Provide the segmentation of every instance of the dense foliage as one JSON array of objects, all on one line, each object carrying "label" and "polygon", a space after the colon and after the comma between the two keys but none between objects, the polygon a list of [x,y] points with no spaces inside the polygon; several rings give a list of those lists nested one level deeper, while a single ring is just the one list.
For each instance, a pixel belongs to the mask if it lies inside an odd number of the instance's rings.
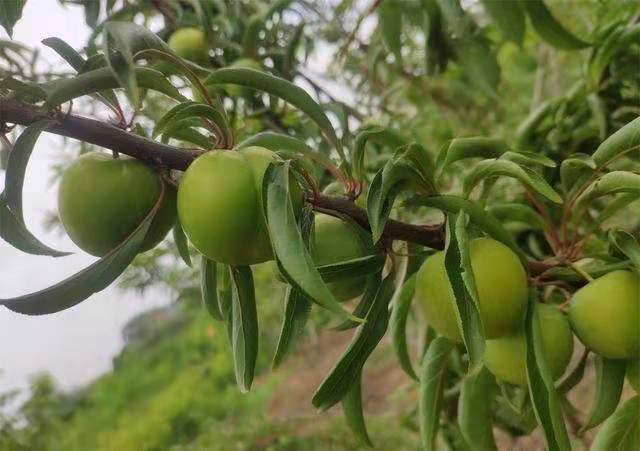
[{"label": "dense foliage", "polygon": [[[101,146],[113,154],[85,154],[62,171],[59,202],[61,224],[79,248],[101,258],[83,271],[47,289],[0,302],[12,311],[33,316],[68,309],[116,281],[133,288],[165,283],[184,299],[197,277],[205,310],[228,338],[232,359],[225,363],[241,391],[249,391],[266,358],[264,310],[273,312],[273,297],[255,289],[254,274],[267,270],[287,285],[272,365],[281,367],[312,323],[325,329],[354,330],[350,343],[308,400],[321,411],[341,404],[349,428],[363,445],[372,445],[362,407],[365,364],[388,332],[400,368],[416,383],[407,424],[415,426],[424,449],[496,449],[494,427],[522,437],[539,427],[549,450],[572,450],[588,430],[602,424],[591,449],[636,449],[640,443],[638,397],[621,401],[626,369],[632,371],[640,356],[640,72],[640,16],[633,2],[585,2],[416,0],[227,2],[219,0],[96,1],[62,2],[82,6],[92,34],[80,53],[55,36],[42,41],[69,64],[62,75],[38,63],[38,53],[14,41],[3,41],[0,110],[7,152],[4,190],[0,199],[0,237],[23,252],[58,258],[67,254],[44,244],[26,228],[21,207],[26,166],[39,135],[45,131],[81,140],[80,154]],[[583,383],[590,359],[595,362],[597,391],[588,413],[571,404],[569,394]],[[150,417],[150,428],[158,427],[157,450],[179,443],[179,430],[166,428],[166,417]],[[0,20],[9,34],[21,15],[24,0],[6,0],[0,8]],[[202,415],[225,406],[200,406],[199,398],[187,393],[170,399]],[[210,363],[178,373],[194,388]],[[110,114],[116,125],[77,116],[78,111],[97,118]],[[317,74],[317,57],[331,60]],[[146,390],[142,379],[130,395]],[[172,239],[157,244],[172,227]],[[167,355],[165,365],[180,364]]]}]

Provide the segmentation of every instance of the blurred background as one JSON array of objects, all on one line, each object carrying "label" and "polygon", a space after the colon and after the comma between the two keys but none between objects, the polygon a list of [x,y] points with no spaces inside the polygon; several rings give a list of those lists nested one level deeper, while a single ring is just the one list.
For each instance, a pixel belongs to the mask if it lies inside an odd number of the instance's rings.
[{"label": "blurred background", "polygon": [[[311,404],[312,393],[349,343],[351,332],[336,333],[325,327],[331,317],[315,308],[302,345],[280,369],[269,371],[282,316],[284,286],[274,279],[271,265],[258,266],[254,273],[261,331],[257,381],[249,395],[238,392],[224,325],[213,322],[201,305],[197,270],[183,264],[170,237],[158,248],[139,256],[118,283],[63,313],[29,318],[0,308],[0,450],[248,450],[350,450],[363,449],[349,432],[338,408],[319,415]],[[486,96],[468,80],[474,76],[453,61],[448,71],[430,79],[414,74],[424,57],[420,45],[405,41],[403,71],[394,67],[394,57],[373,55],[372,47],[381,46],[376,14],[366,14],[372,2],[331,0],[304,4],[278,16],[288,36],[304,21],[307,27],[294,80],[325,105],[342,137],[366,121],[387,125],[436,151],[453,136],[489,135],[512,139],[519,122],[544,100],[567,92],[582,71],[585,53],[555,51],[527,31],[522,47],[496,38],[496,31],[488,26],[488,36],[494,39],[502,76],[496,95]],[[90,264],[95,259],[77,250],[58,225],[56,209],[57,179],[62,169],[83,149],[78,143],[45,133],[38,142],[28,167],[24,204],[27,224],[47,245],[75,253],[62,259],[29,256],[0,241],[0,299],[46,288]],[[378,449],[417,450],[419,441],[415,416],[416,387],[398,366],[388,341],[383,341],[365,368],[364,398],[368,425]],[[64,62],[40,41],[57,35],[78,50],[84,47],[92,31],[85,23],[85,12],[72,1],[29,0],[12,38],[39,52],[39,63],[64,70]],[[565,1],[550,2],[554,12],[578,34],[584,34],[607,15],[632,6],[633,2]],[[278,115],[254,116],[241,109],[235,124],[241,138],[274,127],[299,135],[318,134],[305,118],[290,109],[279,109]],[[498,431],[501,449],[543,449],[540,436],[519,439]],[[481,25],[487,22],[475,0],[461,2]],[[163,21],[139,14],[132,19],[159,32]],[[74,111],[109,119],[108,113],[79,104]],[[592,391],[588,383],[572,396],[586,406]],[[422,323],[414,317],[408,327],[418,329]],[[554,146],[573,145],[560,137]],[[638,201],[629,211],[639,212]]]}]

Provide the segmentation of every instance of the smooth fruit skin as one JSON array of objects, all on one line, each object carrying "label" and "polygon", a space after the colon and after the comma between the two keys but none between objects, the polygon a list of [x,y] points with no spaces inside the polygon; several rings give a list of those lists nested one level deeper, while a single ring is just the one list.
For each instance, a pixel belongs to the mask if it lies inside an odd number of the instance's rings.
[{"label": "smooth fruit skin", "polygon": [[569,318],[575,333],[585,346],[604,357],[614,359],[626,359],[637,358],[640,350],[640,284],[639,277],[631,271],[619,270],[607,274],[591,282],[576,292],[571,301],[569,312]]},{"label": "smooth fruit skin", "polygon": [[634,358],[628,362],[626,372],[626,377],[631,386],[634,388],[637,393],[640,393],[640,358]]},{"label": "smooth fruit skin", "polygon": [[[208,152],[200,157],[189,166],[180,183],[178,191],[178,214],[185,233],[197,250],[212,260],[233,265],[251,265],[271,260],[273,256],[262,208],[262,182],[266,169],[270,163],[278,159],[276,154],[264,148],[254,146],[235,151],[221,150]],[[299,211],[301,207],[300,189],[292,182],[292,195],[294,199],[294,210]]]},{"label": "smooth fruit skin", "polygon": [[[103,256],[127,238],[140,224],[154,206],[159,196],[162,182],[160,178],[152,169],[141,162],[134,159],[123,157],[116,159],[105,153],[90,152],[77,159],[63,174],[58,191],[58,205],[60,219],[71,240],[83,250],[95,256]],[[156,246],[173,226],[176,218],[176,189],[169,185],[165,185],[165,198],[150,228],[141,250],[146,251]]]},{"label": "smooth fruit skin", "polygon": [[[485,336],[489,339],[514,334],[521,326],[528,298],[528,290],[526,273],[517,255],[502,243],[488,238],[478,238],[470,242],[471,263],[479,296],[479,308],[485,331]],[[425,260],[417,276],[416,297],[421,303],[427,322],[439,333],[455,341],[462,341],[455,314],[453,293],[447,277],[444,262],[445,252],[438,252]]]},{"label": "smooth fruit skin", "polygon": [[[350,260],[368,255],[367,247],[359,235],[355,225],[335,217],[324,214],[316,214],[314,225],[314,233],[312,237],[310,246],[312,259],[317,266],[327,265]],[[327,284],[336,299],[341,302],[352,299],[362,294],[366,281],[366,276],[359,276],[351,279],[335,281]]]},{"label": "smooth fruit skin", "polygon": [[[542,337],[542,346],[546,364],[554,380],[558,379],[567,368],[573,352],[573,338],[568,319],[555,307],[545,304],[538,304],[537,307],[540,321]],[[512,384],[527,385],[526,364],[526,345],[524,333],[520,332],[514,335],[486,341],[485,354],[485,365],[498,379]]]},{"label": "smooth fruit skin", "polygon": [[168,41],[169,46],[179,57],[198,63],[203,64],[207,61],[208,55],[208,46],[203,32],[197,28],[185,27],[174,32],[170,37]]}]

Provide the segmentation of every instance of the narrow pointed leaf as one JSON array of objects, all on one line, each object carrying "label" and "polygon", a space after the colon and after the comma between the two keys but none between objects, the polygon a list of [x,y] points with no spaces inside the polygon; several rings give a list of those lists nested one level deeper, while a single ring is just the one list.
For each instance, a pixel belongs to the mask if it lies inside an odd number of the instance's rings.
[{"label": "narrow pointed leaf", "polygon": [[587,358],[589,354],[589,350],[585,349],[578,363],[572,371],[560,382],[555,386],[559,394],[564,395],[574,388],[582,379],[584,376],[587,363]]},{"label": "narrow pointed leaf", "polygon": [[397,133],[390,129],[378,126],[372,126],[363,129],[357,133],[355,140],[351,157],[354,173],[357,177],[362,178],[365,172],[364,165],[364,157],[366,146],[368,142],[374,142],[388,147],[394,150],[406,143]]},{"label": "narrow pointed leaf", "polygon": [[492,401],[497,388],[493,375],[484,367],[475,374],[466,376],[462,383],[458,406],[458,422],[462,433],[467,443],[473,444],[473,450],[486,451],[493,451],[497,450],[492,428]]},{"label": "narrow pointed leaf", "polygon": [[626,365],[625,361],[607,359],[597,355],[596,360],[596,391],[593,404],[585,422],[581,429],[581,433],[598,425],[607,419],[615,410],[621,398],[625,375]]},{"label": "narrow pointed leaf", "polygon": [[550,168],[555,168],[557,165],[555,161],[541,154],[533,152],[521,151],[517,152],[511,151],[506,151],[500,158],[511,161],[526,167],[537,165]]},{"label": "narrow pointed leaf", "polygon": [[252,384],[255,371],[258,349],[258,325],[253,278],[251,268],[247,266],[235,267],[231,266],[231,274],[234,288],[233,293],[231,313],[232,333],[232,345],[236,378],[237,384],[242,392],[248,392]]},{"label": "narrow pointed leaf", "polygon": [[99,260],[78,273],[53,286],[37,292],[10,299],[0,299],[1,304],[13,311],[29,315],[40,315],[54,313],[67,309],[83,301],[93,294],[102,290],[111,284],[129,265],[138,253],[143,243],[152,221],[161,204],[164,197],[164,185],[163,183],[161,193],[155,205],[143,221],[128,238]]},{"label": "narrow pointed leaf", "polygon": [[9,36],[12,37],[13,33],[13,29],[15,25],[21,17],[23,8],[27,0],[2,0],[0,3],[0,23],[4,28]]},{"label": "narrow pointed leaf", "polygon": [[597,165],[590,155],[576,153],[570,158],[563,160],[560,166],[560,176],[562,185],[565,192],[569,193],[573,192],[574,187],[577,181],[586,176],[593,173],[596,169]]},{"label": "narrow pointed leaf", "polygon": [[606,166],[610,162],[619,156],[632,151],[638,152],[640,148],[640,117],[630,122],[610,136],[599,146],[592,156],[598,167],[599,168]]},{"label": "narrow pointed leaf", "polygon": [[177,249],[180,256],[187,266],[191,267],[192,265],[187,238],[181,225],[178,219],[173,228],[173,238]]},{"label": "narrow pointed leaf", "polygon": [[222,133],[221,137],[227,144],[233,141],[232,131],[225,115],[218,110],[207,104],[194,102],[189,102],[180,104],[165,114],[157,123],[153,132],[153,137],[161,134],[170,126],[180,121],[191,118],[200,118],[208,120],[215,124]]},{"label": "narrow pointed leaf", "polygon": [[322,410],[326,410],[342,400],[351,388],[366,361],[386,332],[389,318],[388,304],[393,294],[393,274],[389,274],[380,284],[374,300],[365,318],[365,322],[358,327],[348,348],[314,394],[312,402],[314,406]]},{"label": "narrow pointed leaf", "polygon": [[[43,84],[42,87],[47,94],[47,98],[46,107],[52,108],[68,101],[82,96],[92,94],[106,90],[122,87],[109,68],[102,68],[80,74],[72,78],[56,80]],[[158,91],[178,101],[188,101],[166,78],[161,72],[147,68],[139,67],[135,69],[135,74],[139,85],[144,88]]]},{"label": "narrow pointed leaf", "polygon": [[640,197],[640,174],[636,174],[632,172],[624,171],[615,171],[604,174],[586,189],[576,202],[576,206],[583,206],[587,207],[594,199],[607,195],[622,194],[626,193]]},{"label": "narrow pointed leaf", "polygon": [[[364,290],[353,312],[353,316],[364,319],[374,301],[382,278],[380,273],[375,273],[368,276],[366,281]],[[360,324],[348,319],[334,327],[335,330],[342,331],[357,327]]]},{"label": "narrow pointed leaf", "polygon": [[635,237],[627,232],[618,230],[609,232],[609,242],[613,245],[621,252],[628,257],[630,261],[634,264],[636,270],[640,275],[640,245]]},{"label": "narrow pointed leaf", "polygon": [[381,253],[377,253],[349,260],[316,267],[325,282],[330,282],[347,279],[352,277],[370,274],[380,271],[384,265],[386,258],[385,254]]},{"label": "narrow pointed leaf", "polygon": [[542,0],[520,0],[520,3],[524,9],[534,29],[539,36],[553,46],[559,49],[568,50],[574,50],[588,47],[590,44],[580,39],[570,32],[561,24],[557,20],[551,13],[545,4]]},{"label": "narrow pointed leaf", "polygon": [[216,262],[202,256],[201,263],[201,292],[203,304],[209,314],[216,320],[222,321],[225,318],[220,310],[217,287],[217,266]]},{"label": "narrow pointed leaf", "polygon": [[205,85],[230,84],[235,84],[262,91],[282,99],[303,111],[319,126],[331,144],[333,144],[342,160],[346,161],[342,146],[331,123],[319,104],[313,100],[305,90],[284,79],[255,70],[239,68],[225,68],[214,71],[205,80]]},{"label": "narrow pointed leaf", "polygon": [[533,289],[527,310],[525,321],[526,353],[526,369],[530,396],[536,417],[543,430],[549,451],[566,451],[571,449],[561,409],[560,399],[553,382],[553,378],[546,364],[541,334],[541,327],[535,305],[535,293]]},{"label": "narrow pointed leaf", "polygon": [[640,448],[640,397],[636,396],[623,403],[616,411],[604,424],[596,436],[594,441],[589,451],[619,451],[636,450]]},{"label": "narrow pointed leaf", "polygon": [[347,424],[356,437],[365,445],[372,448],[374,446],[368,434],[363,413],[362,398],[362,371],[360,371],[355,382],[342,400],[342,407],[347,423]]},{"label": "narrow pointed leaf", "polygon": [[480,161],[466,177],[464,181],[464,193],[468,196],[476,185],[485,179],[501,176],[505,176],[517,179],[527,187],[555,203],[561,203],[562,199],[556,191],[538,174],[511,161],[499,159],[492,159]]},{"label": "narrow pointed leaf", "polygon": [[540,214],[528,205],[519,203],[504,203],[494,205],[488,208],[488,213],[492,215],[504,224],[504,223],[515,222],[525,224],[533,229],[544,229],[546,225],[544,220]]},{"label": "narrow pointed leaf", "polygon": [[456,215],[448,215],[447,222],[447,244],[445,250],[445,268],[455,301],[454,308],[460,332],[467,351],[469,362],[468,373],[476,373],[482,366],[485,344],[484,331],[478,305],[478,296],[470,260],[469,247],[469,242],[466,230],[468,218],[463,212]]},{"label": "narrow pointed leaf", "polygon": [[317,270],[307,249],[299,229],[291,200],[290,187],[290,162],[277,165],[273,165],[268,168],[263,179],[263,204],[268,226],[269,234],[275,255],[283,271],[283,275],[288,282],[299,289],[309,298],[321,306],[341,315],[350,316],[336,300]]},{"label": "narrow pointed leaf", "polygon": [[[274,368],[278,367],[292,350],[296,340],[300,339],[302,335],[311,310],[312,302],[306,297],[302,291],[295,287],[288,286],[285,295],[285,308],[283,320],[274,358],[272,363]],[[314,226],[314,217],[312,209],[306,205],[301,214],[300,225],[301,235],[307,250],[309,245],[309,238]]]},{"label": "narrow pointed leaf", "polygon": [[436,440],[440,421],[440,417],[444,387],[446,382],[447,364],[450,353],[454,346],[452,342],[443,337],[437,337],[431,342],[423,359],[420,371],[419,408],[419,422],[421,442],[425,451],[437,451]]},{"label": "narrow pointed leaf", "polygon": [[409,354],[407,343],[406,330],[406,325],[415,290],[416,278],[415,274],[408,278],[404,283],[393,306],[390,319],[390,329],[392,337],[392,344],[399,363],[401,367],[408,376],[417,381],[418,378],[413,368]]},{"label": "narrow pointed leaf", "polygon": [[466,138],[455,138],[443,146],[438,155],[436,164],[437,172],[439,175],[450,165],[458,161],[469,158],[498,158],[509,149],[508,145],[501,138],[483,137],[468,137]]}]

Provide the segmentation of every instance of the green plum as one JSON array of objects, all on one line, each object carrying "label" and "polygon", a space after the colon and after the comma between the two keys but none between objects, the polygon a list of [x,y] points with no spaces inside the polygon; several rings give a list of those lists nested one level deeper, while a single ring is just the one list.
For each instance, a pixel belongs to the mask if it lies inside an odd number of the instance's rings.
[{"label": "green plum", "polygon": [[[178,191],[178,214],[185,233],[197,250],[212,260],[233,265],[251,265],[271,260],[273,256],[262,207],[262,181],[268,165],[280,158],[273,152],[262,147],[252,146],[235,151],[219,150],[208,152],[201,156],[189,166],[182,179]],[[292,180],[291,188],[295,211],[300,211],[302,200],[301,191],[297,184]]]},{"label": "green plum", "polygon": [[[161,179],[153,169],[139,161],[128,157],[114,158],[108,154],[97,152],[91,152],[81,156],[64,172],[59,186],[58,199],[59,216],[64,227],[72,241],[83,250],[95,256],[103,256],[129,236],[145,218],[157,201],[161,188]],[[158,244],[175,224],[176,216],[176,192],[173,186],[165,183],[165,197],[159,211],[153,221],[142,247],[142,251],[149,250]]]},{"label": "green plum", "polygon": [[637,358],[640,350],[640,283],[638,275],[630,271],[618,270],[609,273],[591,282],[576,292],[571,301],[569,312],[570,321],[576,335],[587,347],[606,358],[615,359],[626,359]]},{"label": "green plum", "polygon": [[177,30],[171,35],[168,41],[169,47],[180,57],[199,64],[203,64],[207,63],[209,47],[204,34],[200,29],[191,27],[185,27]]},{"label": "green plum", "polygon": [[[490,339],[514,334],[521,326],[528,298],[527,275],[517,255],[504,244],[489,238],[478,238],[470,242],[470,257],[479,297],[479,308],[485,331],[485,336]],[[446,272],[444,262],[444,252],[438,252],[425,260],[417,275],[416,296],[422,306],[427,322],[439,333],[455,341],[462,341],[455,314],[453,293]]]},{"label": "green plum", "polygon": [[[318,214],[315,216],[314,231],[310,244],[311,253],[314,263],[318,266],[328,265],[370,255],[370,250],[356,229],[357,225],[349,223],[341,219],[325,214]],[[346,301],[354,298],[362,294],[366,281],[366,276],[358,276],[349,279],[334,281],[327,284],[337,301]]]},{"label": "green plum", "polygon": [[[554,380],[558,379],[566,369],[573,353],[573,338],[569,322],[565,315],[555,307],[545,304],[538,304],[537,306],[541,327],[543,352],[546,364]],[[485,365],[499,380],[518,385],[527,385],[526,362],[526,345],[524,333],[520,332],[512,335],[486,341],[485,356]]]},{"label": "green plum", "polygon": [[[338,181],[334,181],[329,184],[323,189],[323,193],[332,196],[346,196],[344,185]],[[365,195],[360,195],[355,201],[356,205],[362,208],[366,208]]]}]

